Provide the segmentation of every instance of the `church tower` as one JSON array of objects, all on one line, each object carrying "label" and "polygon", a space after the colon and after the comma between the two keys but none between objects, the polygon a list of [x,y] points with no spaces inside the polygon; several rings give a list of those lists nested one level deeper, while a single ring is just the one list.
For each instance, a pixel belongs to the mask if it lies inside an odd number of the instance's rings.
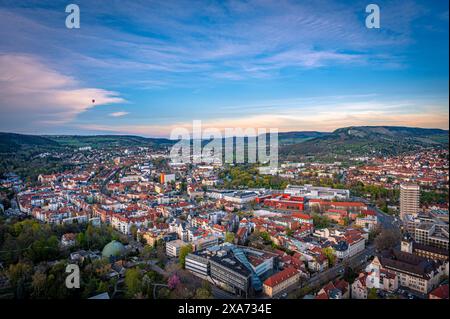
[{"label": "church tower", "polygon": [[402,239],[401,244],[401,250],[402,252],[406,252],[412,254],[413,252],[413,240],[409,234],[405,234]]}]

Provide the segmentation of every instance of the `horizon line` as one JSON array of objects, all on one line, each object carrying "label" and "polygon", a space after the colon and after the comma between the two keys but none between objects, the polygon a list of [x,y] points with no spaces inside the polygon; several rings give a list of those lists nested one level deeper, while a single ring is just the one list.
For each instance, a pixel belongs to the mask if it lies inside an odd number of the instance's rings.
[{"label": "horizon line", "polygon": [[[44,134],[30,133],[25,133],[6,131],[0,131],[0,134],[12,134],[30,136],[50,137],[61,136],[80,136],[84,137],[107,136],[128,136],[145,138],[154,139],[165,139],[173,141],[181,139],[170,139],[170,137],[154,136],[147,136],[135,134],[106,133],[96,134],[81,133],[73,134],[68,134],[48,133]],[[449,132],[449,128],[443,129],[444,128],[429,127],[407,126],[385,125],[357,125],[353,126],[347,126],[341,127],[331,131],[306,130],[304,131],[301,130],[295,131],[290,130],[286,131],[279,131],[278,134],[282,133],[286,134],[293,133],[316,133],[329,134],[341,129],[350,128],[359,128],[363,127],[374,128],[380,127],[401,128],[417,129],[432,130],[439,130]],[[265,133],[270,135],[270,132]],[[241,137],[248,137],[245,135]],[[240,137],[239,135],[234,137]],[[209,140],[207,139],[201,139],[204,140]]]}]

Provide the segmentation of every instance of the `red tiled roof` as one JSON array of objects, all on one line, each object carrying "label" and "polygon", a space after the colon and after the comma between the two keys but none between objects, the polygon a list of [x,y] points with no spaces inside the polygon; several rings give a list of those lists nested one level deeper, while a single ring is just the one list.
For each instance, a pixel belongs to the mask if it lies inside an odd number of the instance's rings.
[{"label": "red tiled roof", "polygon": [[313,299],[329,299],[328,295],[326,294],[328,293],[323,293],[318,295]]},{"label": "red tiled roof", "polygon": [[276,250],[273,252],[279,256],[282,256],[286,254],[284,251],[276,249]]},{"label": "red tiled roof", "polygon": [[376,212],[372,210],[366,210],[364,213],[364,215],[368,216],[366,215],[376,216]]},{"label": "red tiled roof", "polygon": [[336,207],[365,207],[366,205],[364,203],[360,202],[332,202],[331,204]]},{"label": "red tiled roof", "polygon": [[247,229],[243,227],[240,227],[237,232],[237,237],[240,238],[244,237],[245,233],[246,235]]},{"label": "red tiled roof", "polygon": [[439,287],[438,287],[431,292],[430,291],[430,295],[434,296],[441,299],[449,299],[449,285],[447,284]]},{"label": "red tiled roof", "polygon": [[268,286],[273,288],[274,287],[294,276],[298,274],[298,270],[292,267],[291,267],[284,269],[284,270],[273,275],[264,281],[264,285]]},{"label": "red tiled roof", "polygon": [[349,285],[347,281],[343,280],[339,280],[334,283],[336,284],[334,284],[337,289],[341,290],[342,294],[344,294],[347,290]]},{"label": "red tiled roof", "polygon": [[309,203],[318,203],[322,205],[328,205],[336,207],[366,207],[366,205],[364,203],[360,202],[338,202],[326,200],[316,199],[311,199],[310,198]]},{"label": "red tiled roof", "polygon": [[306,214],[296,213],[292,213],[291,217],[292,216],[294,218],[296,218],[308,220],[312,219],[312,217]]}]

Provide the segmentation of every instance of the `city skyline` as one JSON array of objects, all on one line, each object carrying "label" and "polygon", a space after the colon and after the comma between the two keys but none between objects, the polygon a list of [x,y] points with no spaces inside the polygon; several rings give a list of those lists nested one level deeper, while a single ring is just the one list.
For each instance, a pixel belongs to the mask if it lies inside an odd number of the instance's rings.
[{"label": "city skyline", "polygon": [[[17,309],[34,309],[43,301],[111,300],[105,308],[127,316],[136,307],[126,300],[135,299],[152,312],[202,318],[251,315],[280,317],[310,310],[324,316],[358,311],[358,304],[368,310],[372,300],[384,300],[394,308],[399,300],[411,311],[426,300],[438,300],[427,308],[438,311],[449,298],[449,2],[438,0],[140,0],[77,0],[0,0],[0,301]],[[344,300],[322,308],[322,300]],[[387,308],[379,308],[380,316],[392,312]],[[18,303],[31,302],[29,307],[16,307]]]},{"label": "city skyline", "polygon": [[192,120],[200,120],[207,126],[222,129],[228,127],[276,127],[280,132],[295,131],[329,131],[346,126],[385,125],[448,129],[448,3],[416,1],[378,1],[381,11],[381,29],[367,29],[365,23],[367,2],[359,1],[319,1],[298,3],[287,1],[212,2],[208,3],[178,1],[167,3],[136,1],[125,6],[115,0],[104,3],[79,1],[81,29],[67,29],[64,24],[67,15],[64,1],[0,1],[0,131],[34,134],[130,134],[151,137],[168,137],[174,127],[192,127]]}]

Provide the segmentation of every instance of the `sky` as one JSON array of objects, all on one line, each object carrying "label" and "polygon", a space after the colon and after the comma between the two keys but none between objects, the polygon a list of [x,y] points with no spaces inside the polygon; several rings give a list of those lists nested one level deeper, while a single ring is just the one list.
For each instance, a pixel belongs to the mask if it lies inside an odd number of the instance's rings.
[{"label": "sky", "polygon": [[[241,1],[137,1],[72,1],[80,7],[80,29],[69,29],[65,27],[67,1],[0,0],[0,131],[33,134],[132,134],[151,137],[168,137],[174,128],[182,127],[191,128],[193,120],[201,120],[203,128],[276,128],[280,131],[332,131],[340,127],[366,125],[390,125],[448,129],[449,125],[449,20],[448,1],[435,0],[341,1],[312,0],[294,1],[277,0]],[[368,29],[365,24],[366,7],[370,2],[380,6],[380,29]]]}]

